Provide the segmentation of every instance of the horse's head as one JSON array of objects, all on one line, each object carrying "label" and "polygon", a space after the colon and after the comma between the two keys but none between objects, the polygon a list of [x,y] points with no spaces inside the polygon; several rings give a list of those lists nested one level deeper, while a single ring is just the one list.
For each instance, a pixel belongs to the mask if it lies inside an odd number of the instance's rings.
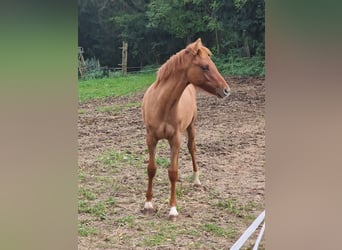
[{"label": "horse's head", "polygon": [[209,49],[203,46],[200,38],[195,42],[188,45],[185,49],[185,53],[186,53],[193,57],[191,61],[190,65],[187,71],[187,77],[190,83],[218,97],[222,98],[230,95],[230,88],[222,76],[218,71],[216,66],[213,62],[210,57],[211,53]]}]

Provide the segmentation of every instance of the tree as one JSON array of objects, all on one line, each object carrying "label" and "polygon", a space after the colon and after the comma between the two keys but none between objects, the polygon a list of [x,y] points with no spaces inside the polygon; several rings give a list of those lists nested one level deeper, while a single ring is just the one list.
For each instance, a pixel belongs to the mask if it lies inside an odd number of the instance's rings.
[{"label": "tree", "polygon": [[190,43],[194,39],[194,35],[197,33],[207,31],[207,28],[205,24],[205,20],[203,17],[203,7],[202,5],[203,1],[189,0],[176,0],[172,1],[162,0],[153,0],[148,4],[148,9],[146,13],[149,21],[147,27],[152,28],[157,28],[166,31],[170,32],[170,34],[178,38],[186,39],[186,43]]},{"label": "tree", "polygon": [[223,57],[228,56],[252,56],[257,55],[264,56],[264,11],[265,5],[264,0],[114,0],[78,0],[79,45],[85,48],[85,57],[97,57],[102,65],[117,67],[121,61],[121,48],[123,39],[128,42],[128,66],[140,66],[163,63],[168,57],[199,37],[201,37],[206,46],[213,50],[214,54]]}]

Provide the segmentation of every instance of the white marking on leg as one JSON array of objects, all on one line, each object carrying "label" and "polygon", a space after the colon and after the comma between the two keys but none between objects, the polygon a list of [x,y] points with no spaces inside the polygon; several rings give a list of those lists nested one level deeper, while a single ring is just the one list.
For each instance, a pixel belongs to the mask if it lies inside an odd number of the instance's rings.
[{"label": "white marking on leg", "polygon": [[194,184],[197,185],[201,185],[201,183],[199,179],[199,171],[195,172],[194,173]]},{"label": "white marking on leg", "polygon": [[175,206],[173,207],[171,207],[169,214],[169,216],[178,216],[178,213]]},{"label": "white marking on leg", "polygon": [[152,202],[145,202],[144,208],[147,209],[153,209],[153,207]]}]

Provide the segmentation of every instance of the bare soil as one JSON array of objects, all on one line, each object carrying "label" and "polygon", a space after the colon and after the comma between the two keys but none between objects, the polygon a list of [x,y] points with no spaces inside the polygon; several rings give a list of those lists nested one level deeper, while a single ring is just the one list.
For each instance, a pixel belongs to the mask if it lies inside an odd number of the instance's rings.
[{"label": "bare soil", "polygon": [[[144,91],[129,96],[90,101],[79,105],[78,129],[79,133],[79,190],[79,198],[89,209],[82,210],[79,203],[79,220],[84,230],[94,231],[78,238],[79,249],[229,249],[256,217],[264,210],[265,176],[265,83],[264,78],[226,78],[232,90],[231,96],[223,100],[210,96],[198,94],[198,118],[196,124],[196,133],[197,157],[202,187],[194,187],[192,180],[192,168],[191,159],[186,146],[186,136],[184,138],[180,154],[179,165],[180,182],[177,183],[177,197],[179,217],[177,222],[173,223],[167,220],[168,214],[169,184],[166,165],[158,167],[154,183],[154,197],[153,202],[159,209],[155,215],[144,215],[141,211],[143,207],[147,185],[146,164],[148,157],[145,141],[145,131],[141,117],[140,104]],[[169,158],[169,146],[164,140],[158,144],[157,157],[164,159]],[[245,245],[248,249],[255,241],[255,236]]]}]

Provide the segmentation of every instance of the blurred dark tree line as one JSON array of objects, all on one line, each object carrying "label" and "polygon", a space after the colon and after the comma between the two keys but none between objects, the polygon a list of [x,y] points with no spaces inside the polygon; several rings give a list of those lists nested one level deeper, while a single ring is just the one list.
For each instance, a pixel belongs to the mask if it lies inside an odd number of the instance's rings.
[{"label": "blurred dark tree line", "polygon": [[124,40],[128,42],[128,66],[160,65],[172,54],[185,47],[185,45],[201,36],[203,42],[217,57],[222,58],[229,56],[242,57],[264,56],[265,0],[78,0],[78,44],[84,48],[86,58],[95,57],[100,60],[101,65],[116,67],[121,63],[121,47]]}]

